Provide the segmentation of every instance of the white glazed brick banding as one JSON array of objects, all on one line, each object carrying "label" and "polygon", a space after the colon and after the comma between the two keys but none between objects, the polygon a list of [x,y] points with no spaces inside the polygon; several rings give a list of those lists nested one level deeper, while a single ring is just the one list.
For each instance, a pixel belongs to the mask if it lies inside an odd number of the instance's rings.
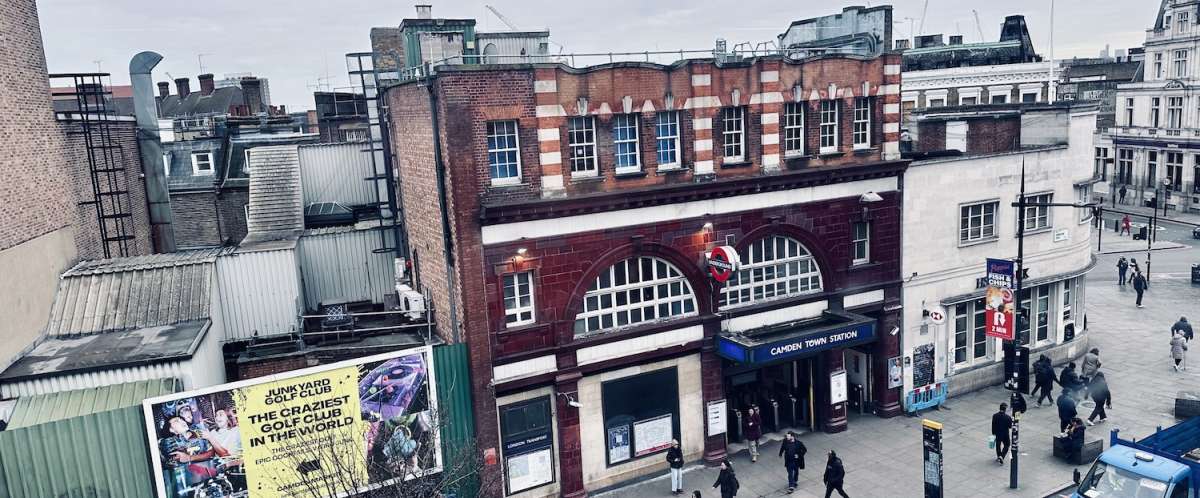
[{"label": "white glazed brick banding", "polygon": [[538,129],[538,139],[540,142],[553,141],[560,141],[560,133],[558,128],[546,128],[544,129]]},{"label": "white glazed brick banding", "polygon": [[711,75],[707,74],[696,74],[691,76],[691,82],[692,86],[711,86]]},{"label": "white glazed brick banding", "polygon": [[556,80],[536,80],[535,83],[535,93],[557,93],[557,87]]},{"label": "white glazed brick banding", "polygon": [[770,145],[779,143],[779,135],[776,133],[769,134],[761,134],[761,141],[762,145]]},{"label": "white glazed brick banding", "polygon": [[695,174],[710,174],[714,172],[714,165],[712,160],[706,160],[704,161],[697,161],[695,164]]},{"label": "white glazed brick banding", "polygon": [[760,74],[760,81],[765,83],[770,82],[777,82],[779,79],[779,71],[762,71]]},{"label": "white glazed brick banding", "polygon": [[540,154],[540,164],[545,165],[561,164],[561,152],[546,152]]},{"label": "white glazed brick banding", "polygon": [[775,124],[779,122],[779,113],[764,113],[760,115],[760,123],[765,125],[768,124]]},{"label": "white glazed brick banding", "polygon": [[705,130],[712,129],[712,118],[697,118],[693,120],[693,130]]},{"label": "white glazed brick banding", "polygon": [[884,114],[900,114],[900,104],[884,104]]},{"label": "white glazed brick banding", "polygon": [[564,108],[560,105],[552,104],[550,105],[538,105],[535,110],[535,117],[560,117],[566,115]]},{"label": "white glazed brick banding", "polygon": [[697,151],[708,151],[712,150],[713,145],[713,141],[710,139],[703,139],[699,140],[694,140],[694,149]]}]

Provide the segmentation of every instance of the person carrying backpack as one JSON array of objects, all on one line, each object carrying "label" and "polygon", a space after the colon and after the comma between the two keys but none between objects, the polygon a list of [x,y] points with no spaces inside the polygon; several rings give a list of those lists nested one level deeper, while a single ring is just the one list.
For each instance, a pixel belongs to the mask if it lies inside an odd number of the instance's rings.
[{"label": "person carrying backpack", "polygon": [[737,494],[740,484],[737,479],[732,466],[728,459],[721,461],[721,470],[717,480],[712,487],[718,488],[721,494],[721,498],[734,498]]},{"label": "person carrying backpack", "polygon": [[1119,286],[1125,286],[1127,278],[1127,273],[1129,268],[1129,264],[1125,257],[1121,257],[1117,263],[1118,274],[1119,280]]},{"label": "person carrying backpack", "polygon": [[835,489],[843,498],[848,498],[848,496],[842,488],[844,483],[845,469],[842,461],[832,449],[829,453],[829,457],[823,479],[826,486],[825,498],[829,498]]}]

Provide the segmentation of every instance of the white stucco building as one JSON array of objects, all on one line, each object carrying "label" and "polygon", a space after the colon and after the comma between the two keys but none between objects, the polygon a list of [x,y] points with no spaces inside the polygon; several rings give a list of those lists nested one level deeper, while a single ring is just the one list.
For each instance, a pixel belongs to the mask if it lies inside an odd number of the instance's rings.
[{"label": "white stucco building", "polygon": [[1111,139],[1112,147],[1096,151],[1097,157],[1110,159],[1111,167],[1105,168],[1106,183],[1101,186],[1116,192],[1124,185],[1127,191],[1126,202],[1147,205],[1159,196],[1164,198],[1169,208],[1180,211],[1200,211],[1200,189],[1197,185],[1200,172],[1200,82],[1200,50],[1197,45],[1200,40],[1200,13],[1194,0],[1164,0],[1153,26],[1146,31],[1145,60],[1141,80],[1118,86],[1116,126],[1108,130],[1105,138]]},{"label": "white stucco building", "polygon": [[[904,387],[906,406],[938,404],[940,395],[954,395],[1000,382],[1004,374],[1002,341],[984,335],[985,259],[1017,259],[1019,210],[1011,205],[1019,196],[1022,162],[1026,171],[1026,196],[1032,202],[1086,203],[1091,195],[1094,130],[1097,109],[1095,105],[1060,103],[982,111],[977,107],[915,113],[923,133],[915,159],[905,174],[903,237],[904,313],[903,317]],[[1084,353],[1087,341],[1083,315],[1085,292],[1081,277],[1095,265],[1088,241],[1092,236],[1091,210],[1067,207],[1027,208],[1024,257],[1027,274],[1019,300],[1029,311],[1028,327],[1017,326],[1017,334],[1030,349],[1032,360],[1045,353],[1057,362]],[[959,156],[922,158],[922,153],[952,149],[965,151]],[[1017,132],[1020,138],[996,135]],[[937,324],[938,312],[946,317]]]}]

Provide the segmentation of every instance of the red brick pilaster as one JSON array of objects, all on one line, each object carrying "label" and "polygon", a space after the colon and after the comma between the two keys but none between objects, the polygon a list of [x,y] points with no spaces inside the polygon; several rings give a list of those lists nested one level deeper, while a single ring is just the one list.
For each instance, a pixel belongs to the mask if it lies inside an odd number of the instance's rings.
[{"label": "red brick pilaster", "polygon": [[839,348],[821,353],[819,363],[822,368],[817,369],[816,387],[818,391],[815,398],[819,405],[816,410],[823,414],[822,430],[828,433],[838,433],[846,430],[848,425],[847,414],[847,402],[843,401],[835,405],[831,405],[830,374],[844,369],[844,350]]},{"label": "red brick pilaster", "polygon": [[583,498],[587,496],[583,480],[580,423],[579,409],[569,405],[570,400],[578,400],[578,380],[581,376],[578,372],[558,376],[555,380],[557,396],[555,396],[557,417],[560,471],[560,493],[563,498]]},{"label": "red brick pilaster", "polygon": [[875,410],[876,415],[886,418],[893,417],[902,413],[901,400],[901,387],[893,388],[888,388],[889,380],[888,359],[900,356],[899,333],[893,335],[890,331],[899,326],[901,309],[898,303],[886,305],[877,330],[877,338],[872,350],[873,387]]},{"label": "red brick pilaster", "polygon": [[705,324],[704,342],[701,351],[702,398],[705,405],[701,408],[706,417],[703,429],[706,436],[704,440],[704,462],[710,466],[717,466],[726,456],[726,434],[708,437],[707,416],[707,404],[711,401],[717,401],[723,399],[725,395],[723,387],[722,372],[722,361],[715,351],[715,337],[720,329],[720,321],[714,320]]}]

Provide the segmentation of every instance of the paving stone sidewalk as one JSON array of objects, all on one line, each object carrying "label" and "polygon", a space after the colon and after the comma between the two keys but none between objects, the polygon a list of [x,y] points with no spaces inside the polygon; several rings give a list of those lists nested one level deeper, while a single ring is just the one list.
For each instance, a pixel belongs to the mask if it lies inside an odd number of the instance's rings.
[{"label": "paving stone sidewalk", "polygon": [[[999,467],[985,441],[990,431],[990,418],[999,403],[1007,400],[1007,391],[997,386],[951,399],[943,410],[929,411],[918,417],[903,416],[887,420],[868,416],[852,416],[848,431],[840,434],[808,433],[801,437],[809,450],[800,488],[791,497],[825,496],[821,481],[827,451],[834,448],[844,460],[847,472],[845,490],[851,497],[922,497],[922,474],[921,417],[944,423],[945,497],[1043,496],[1070,482],[1074,467],[1051,457],[1052,435],[1059,431],[1055,407],[1030,408],[1020,425],[1020,489],[1009,490],[1009,467]],[[1184,278],[1159,281],[1147,294],[1146,307],[1138,310],[1133,304],[1133,290],[1116,286],[1116,276],[1098,269],[1087,280],[1086,294],[1091,346],[1100,347],[1102,364],[1113,393],[1113,409],[1109,411],[1109,422],[1089,429],[1088,436],[1107,440],[1110,428],[1121,427],[1123,435],[1141,438],[1152,432],[1157,425],[1172,425],[1175,392],[1200,386],[1200,357],[1194,367],[1183,373],[1175,373],[1170,366],[1168,346],[1170,325],[1182,314],[1195,313],[1194,321],[1200,320],[1200,286],[1193,286]],[[777,454],[779,441],[764,445],[759,462],[752,464],[744,450],[730,456],[742,486],[738,498],[785,496],[786,473]],[[671,497],[665,469],[660,477],[591,495],[608,498]],[[705,498],[720,497],[712,486],[718,471],[695,464],[687,469],[684,479],[686,491],[701,490]],[[1098,268],[1109,268],[1117,256],[1100,256]],[[1090,413],[1080,406],[1081,416]]]}]

